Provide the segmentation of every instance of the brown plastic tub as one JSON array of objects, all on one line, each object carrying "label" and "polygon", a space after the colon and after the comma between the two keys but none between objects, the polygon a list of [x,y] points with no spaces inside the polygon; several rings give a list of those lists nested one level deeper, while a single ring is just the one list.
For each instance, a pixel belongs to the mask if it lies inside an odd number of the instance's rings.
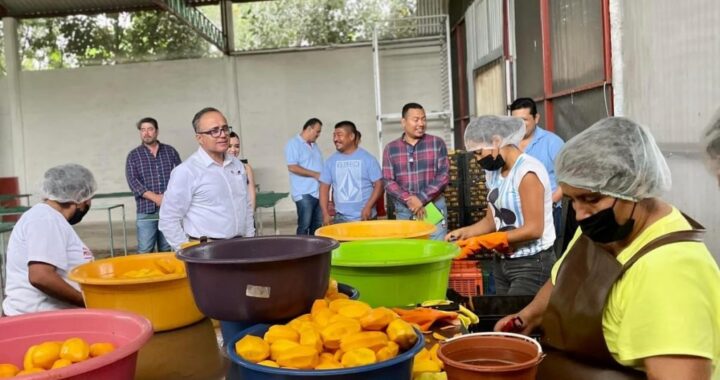
[{"label": "brown plastic tub", "polygon": [[438,351],[438,357],[443,361],[449,380],[473,380],[477,379],[490,380],[535,380],[538,366],[543,357],[542,349],[539,343],[533,339],[523,335],[510,333],[496,333],[488,332],[465,335],[448,340],[442,344]]},{"label": "brown plastic tub", "polygon": [[252,322],[270,322],[290,319],[309,311],[314,300],[323,297],[328,287],[331,255],[331,251],[340,245],[333,239],[311,236],[269,236],[267,237],[243,238],[219,241],[197,245],[181,250],[177,253],[178,258],[186,263],[187,273],[197,306],[206,315],[217,320]]}]

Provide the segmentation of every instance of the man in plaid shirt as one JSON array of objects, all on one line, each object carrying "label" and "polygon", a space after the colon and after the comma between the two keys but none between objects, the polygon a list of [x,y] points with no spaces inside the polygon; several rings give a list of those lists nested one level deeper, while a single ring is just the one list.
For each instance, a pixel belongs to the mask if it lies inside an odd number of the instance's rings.
[{"label": "man in plaid shirt", "polygon": [[137,228],[138,252],[142,253],[155,251],[156,245],[159,252],[171,251],[171,248],[162,233],[158,228],[159,211],[170,177],[171,171],[182,162],[178,153],[171,145],[161,143],[157,140],[158,132],[158,124],[155,119],[148,117],[140,120],[137,125],[143,143],[128,154],[126,164],[126,179],[137,203]]},{"label": "man in plaid shirt", "polygon": [[422,106],[416,103],[408,103],[403,107],[401,123],[404,129],[402,136],[386,145],[383,154],[383,177],[385,184],[385,189],[395,208],[397,219],[412,219],[423,220],[426,214],[425,207],[430,202],[434,203],[444,217],[437,225],[437,231],[430,237],[435,240],[443,240],[447,231],[446,219],[447,209],[443,193],[445,187],[449,181],[449,164],[446,145],[441,138],[425,133],[426,127],[426,119],[425,112]]}]

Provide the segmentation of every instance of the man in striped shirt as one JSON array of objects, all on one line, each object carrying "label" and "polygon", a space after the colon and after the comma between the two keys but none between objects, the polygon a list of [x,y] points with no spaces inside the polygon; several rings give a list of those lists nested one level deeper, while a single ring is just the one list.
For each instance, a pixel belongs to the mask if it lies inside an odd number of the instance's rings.
[{"label": "man in striped shirt", "polygon": [[157,139],[159,126],[155,119],[147,117],[140,120],[137,124],[137,128],[140,132],[142,144],[131,151],[128,155],[126,163],[126,178],[129,186],[135,197],[137,208],[137,228],[138,252],[142,253],[151,252],[157,248],[159,252],[171,251],[171,247],[158,227],[159,211],[170,177],[171,171],[182,162],[178,153],[171,145],[160,143]]},{"label": "man in striped shirt", "polygon": [[[426,116],[423,107],[416,103],[408,103],[403,107],[401,123],[404,131],[401,137],[387,144],[383,153],[383,177],[386,191],[395,208],[397,219],[411,219],[424,220],[426,213],[425,207],[431,202],[439,209],[443,216],[447,217],[447,209],[443,193],[445,187],[449,181],[449,164],[446,145],[441,138],[425,133],[426,127]],[[437,223],[437,231],[430,237],[435,240],[443,240],[447,231],[446,218]]]}]

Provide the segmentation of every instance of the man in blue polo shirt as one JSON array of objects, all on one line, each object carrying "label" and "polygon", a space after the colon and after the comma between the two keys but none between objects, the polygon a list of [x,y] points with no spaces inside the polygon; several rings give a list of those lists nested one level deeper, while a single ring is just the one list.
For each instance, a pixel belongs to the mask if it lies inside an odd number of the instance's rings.
[{"label": "man in blue polo shirt", "polygon": [[[323,225],[334,223],[376,219],[375,204],[382,194],[383,186],[381,169],[377,159],[364,149],[359,147],[361,135],[354,123],[350,121],[341,121],[335,125],[333,140],[337,151],[328,158],[324,165],[320,178],[320,205],[323,212]],[[331,186],[333,191],[333,197],[336,213],[333,221],[329,213],[329,194]]]},{"label": "man in blue polo shirt", "polygon": [[322,213],[319,203],[319,184],[318,180],[323,166],[323,156],[316,143],[322,128],[322,122],[316,118],[311,118],[304,124],[302,132],[292,138],[285,147],[285,154],[290,180],[291,196],[296,205],[298,217],[297,230],[297,235],[314,235],[316,229],[322,225]]},{"label": "man in blue polo shirt", "polygon": [[560,236],[564,226],[561,219],[562,213],[562,191],[557,182],[554,165],[555,159],[564,144],[563,140],[555,134],[542,128],[538,124],[541,116],[537,113],[536,103],[530,98],[518,98],[509,107],[512,116],[518,117],[524,120],[526,127],[526,133],[520,144],[519,149],[524,152],[540,161],[547,170],[550,180],[552,193],[553,211],[553,218],[555,226],[556,237]]}]

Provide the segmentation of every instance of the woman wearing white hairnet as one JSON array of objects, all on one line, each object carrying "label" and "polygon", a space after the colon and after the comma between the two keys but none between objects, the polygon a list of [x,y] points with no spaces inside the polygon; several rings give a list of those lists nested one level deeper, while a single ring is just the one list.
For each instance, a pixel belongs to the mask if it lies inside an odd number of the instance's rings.
[{"label": "woman wearing white hairnet", "polygon": [[556,261],[553,246],[555,235],[553,221],[552,192],[548,172],[540,161],[520,151],[518,146],[525,133],[525,124],[521,118],[502,116],[482,116],[470,122],[465,132],[464,139],[466,149],[474,154],[481,167],[486,170],[486,179],[488,191],[488,208],[485,218],[474,224],[453,231],[446,235],[446,240],[459,240],[458,244],[462,249],[459,259],[482,249],[494,250],[501,253],[494,259],[494,271],[496,295],[531,295],[536,293],[548,279],[552,265]]},{"label": "woman wearing white hairnet", "polygon": [[554,266],[551,278],[530,304],[518,313],[501,319],[494,328],[498,330],[511,323],[523,333],[528,333],[538,326],[542,327],[546,357],[540,365],[538,379],[720,379],[720,270],[702,240],[703,228],[658,196],[672,185],[666,162],[649,131],[644,127],[626,118],[612,117],[601,120],[566,143],[555,162],[558,179],[564,195],[570,198],[580,226],[563,257]]},{"label": "woman wearing white hairnet", "polygon": [[96,183],[92,174],[88,169],[76,164],[66,164],[49,169],[45,174],[42,185],[43,202],[36,205],[22,215],[12,231],[7,249],[7,270],[6,297],[2,306],[5,315],[18,315],[27,313],[85,306],[78,285],[66,277],[71,268],[92,260],[93,256],[89,249],[85,246],[71,226],[80,222],[91,206],[91,199],[96,190]]}]

